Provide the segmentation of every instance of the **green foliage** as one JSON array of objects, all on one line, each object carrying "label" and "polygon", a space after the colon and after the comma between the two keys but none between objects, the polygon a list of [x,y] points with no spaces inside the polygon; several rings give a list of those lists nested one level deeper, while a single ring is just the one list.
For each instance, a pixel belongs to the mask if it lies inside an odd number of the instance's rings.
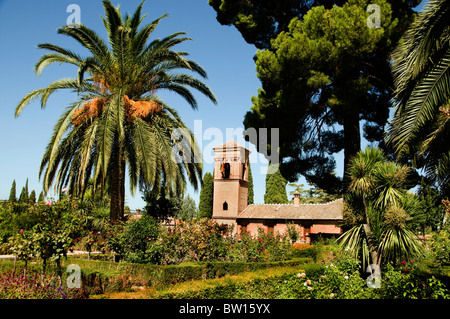
[{"label": "green foliage", "polygon": [[[350,193],[347,197],[346,215],[353,215],[352,219],[353,227],[342,235],[338,240],[341,247],[350,249],[352,253],[361,257],[364,265],[371,263],[381,264],[390,261],[396,262],[400,259],[416,257],[423,255],[422,245],[412,231],[408,229],[410,217],[406,208],[411,209],[415,204],[404,200],[407,195],[407,179],[410,169],[406,166],[387,161],[382,151],[375,148],[368,147],[352,158],[348,172],[350,181],[349,188]],[[420,199],[409,197],[408,200],[415,200],[418,204]]]},{"label": "green foliage", "polygon": [[145,200],[146,204],[144,208],[145,213],[150,216],[160,221],[165,221],[168,217],[172,217],[177,214],[178,206],[178,198],[175,196],[170,196],[170,194],[166,194],[166,189],[163,185],[159,188],[157,187],[149,191],[144,191],[143,199]]},{"label": "green foliage", "polygon": [[[123,257],[125,261],[137,263],[148,263],[169,265],[189,262],[212,261],[237,262],[273,262],[287,260],[294,257],[315,257],[318,253],[314,251],[293,249],[288,235],[269,234],[260,229],[255,237],[244,233],[239,240],[231,235],[232,230],[225,225],[221,225],[210,219],[204,218],[198,220],[194,219],[180,222],[174,227],[160,233],[158,238],[145,235],[146,231],[139,228],[135,230],[129,225],[136,225],[135,221],[125,225],[123,231],[116,231],[119,235],[113,236],[107,240],[110,248],[118,255]],[[140,245],[133,245],[134,241]],[[135,233],[140,235],[130,235]]]},{"label": "green foliage", "polygon": [[28,185],[28,179],[27,177],[26,184],[22,189],[21,193],[19,197],[19,202],[22,203],[28,203],[29,198]]},{"label": "green foliage", "polygon": [[199,205],[199,212],[198,217],[199,219],[204,218],[211,218],[213,213],[213,205],[214,183],[214,179],[212,174],[208,172],[203,176],[203,182],[200,194]]},{"label": "green foliage", "polygon": [[[58,275],[61,275],[61,259],[67,256],[67,252],[73,245],[73,241],[78,225],[78,217],[73,215],[74,208],[71,201],[65,201],[57,204],[49,205],[24,205],[25,210],[24,214],[27,218],[32,217],[31,222],[24,224],[29,229],[22,229],[11,237],[9,241],[9,248],[11,252],[18,255],[19,259],[27,261],[32,258],[42,259],[43,269],[45,271],[48,262],[56,262],[58,269]],[[11,226],[14,230],[14,220]]]},{"label": "green foliage", "polygon": [[432,256],[438,265],[442,266],[446,265],[450,265],[450,236],[448,228],[439,231],[433,234],[431,239],[430,248]]},{"label": "green foliage", "polygon": [[13,253],[27,262],[31,260],[41,261],[43,270],[47,269],[50,263],[56,263],[59,275],[61,271],[61,260],[67,256],[67,252],[75,247],[89,251],[96,249],[106,251],[105,239],[110,236],[110,226],[107,220],[109,212],[100,207],[96,207],[65,195],[60,201],[49,201],[45,204],[34,204],[6,203],[0,206],[0,241],[1,253],[6,254]]},{"label": "green foliage", "polygon": [[290,239],[292,243],[294,243],[298,240],[299,236],[299,232],[298,232],[294,223],[287,223],[286,225],[289,238]]},{"label": "green foliage", "polygon": [[383,279],[381,287],[377,292],[381,298],[391,299],[395,298],[408,299],[450,299],[448,288],[443,284],[441,280],[437,279],[433,276],[430,277],[429,275],[423,276],[413,261],[403,261],[401,269],[395,269],[392,265],[388,265],[383,273]]},{"label": "green foliage", "polygon": [[165,252],[159,263],[164,264],[170,264],[188,261],[222,260],[225,256],[227,252],[226,248],[228,240],[228,229],[226,225],[220,225],[216,222],[207,218],[203,218],[198,220],[195,219],[177,224],[173,229],[163,234],[156,244],[165,247],[161,250]]},{"label": "green foliage", "polygon": [[448,136],[449,128],[450,70],[450,48],[448,43],[450,14],[448,2],[444,0],[434,0],[427,3],[408,30],[404,34],[393,55],[394,59],[392,71],[395,82],[395,89],[393,103],[395,110],[395,115],[387,131],[387,141],[395,150],[399,157],[410,159],[420,168],[425,168],[426,173],[440,188],[441,193],[447,196],[450,194],[448,183],[450,176],[450,169],[448,162],[450,150],[445,142]]},{"label": "green foliage", "polygon": [[16,192],[16,182],[17,181],[13,180],[8,201],[12,203],[15,203],[17,201]]},{"label": "green foliage", "polygon": [[29,199],[30,203],[35,204],[36,202],[36,194],[35,190],[32,190],[30,194]]},{"label": "green foliage", "polygon": [[177,219],[182,220],[189,220],[194,218],[198,218],[199,211],[198,210],[196,206],[195,200],[188,194],[187,196],[181,199],[180,198],[181,205],[179,205],[178,210],[175,216],[173,216]]},{"label": "green foliage", "polygon": [[130,221],[122,226],[115,226],[112,231],[112,234],[106,240],[110,248],[117,254],[119,259],[122,258],[127,262],[140,263],[144,263],[155,260],[154,252],[150,250],[153,243],[159,235],[161,226],[158,221],[149,215],[144,214],[140,219]]},{"label": "green foliage", "polygon": [[248,169],[248,190],[247,201],[248,205],[254,204],[254,192],[253,179],[252,174],[251,165],[249,162]]},{"label": "green foliage", "polygon": [[188,60],[186,51],[175,51],[172,47],[189,40],[182,31],[150,42],[150,35],[165,15],[146,25],[141,25],[143,20],[142,9],[144,3],[140,4],[132,15],[122,14],[119,7],[114,7],[110,1],[106,0],[102,2],[105,12],[104,24],[108,38],[106,42],[94,31],[83,25],[76,28],[67,25],[58,29],[58,33],[67,36],[88,50],[89,55],[84,58],[71,51],[49,43],[38,44],[38,48],[51,51],[42,56],[35,66],[36,73],[40,74],[44,68],[54,63],[73,65],[78,71],[74,78],[57,80],[47,87],[29,92],[17,105],[15,115],[19,116],[25,106],[35,99],[40,99],[43,109],[50,95],[57,91],[65,89],[78,91],[77,99],[66,108],[58,120],[41,162],[40,173],[45,193],[53,184],[59,193],[66,186],[70,194],[81,196],[87,188],[89,178],[104,191],[108,190],[111,196],[110,207],[110,219],[114,223],[123,219],[125,196],[125,175],[129,172],[129,183],[132,194],[144,183],[148,188],[158,187],[163,180],[172,193],[180,193],[187,181],[196,189],[202,174],[200,162],[186,156],[200,153],[196,141],[192,138],[174,139],[175,135],[193,136],[174,109],[165,104],[160,98],[158,92],[166,89],[182,97],[194,110],[199,106],[191,90],[199,91],[215,104],[217,100],[211,90],[191,73],[206,79],[206,71],[194,61]]},{"label": "green foliage", "polygon": [[[332,194],[344,192],[343,181],[334,174],[335,165],[334,154],[344,150],[344,172],[348,167],[349,159],[360,150],[361,133],[371,142],[383,142],[383,128],[389,116],[389,104],[392,81],[390,70],[390,53],[413,16],[413,2],[371,1],[341,1],[337,6],[313,6],[305,15],[293,17],[285,30],[272,39],[269,48],[256,52],[256,70],[263,86],[252,99],[253,105],[244,120],[245,128],[279,127],[280,154],[283,174],[289,181],[297,180],[299,175],[303,175],[310,184],[314,184]],[[365,10],[371,2],[380,6],[381,28],[369,28],[366,23],[369,13]],[[365,120],[362,133],[359,122]],[[335,124],[341,125],[338,130]]]},{"label": "green foliage", "polygon": [[37,203],[42,204],[44,203],[44,195],[42,190],[39,195],[39,197]]},{"label": "green foliage", "polygon": [[276,37],[279,33],[288,29],[288,25],[291,19],[305,14],[311,7],[318,4],[317,1],[249,1],[244,2],[233,0],[209,0],[208,2],[214,9],[217,13],[217,20],[223,25],[234,25],[248,43],[253,44],[259,49],[270,47],[270,40]]},{"label": "green foliage", "polygon": [[264,200],[265,204],[287,204],[288,202],[286,189],[287,181],[282,175],[279,169],[275,172],[271,172],[274,166],[269,166],[268,171],[266,175],[266,187],[264,196]]},{"label": "green foliage", "polygon": [[296,192],[300,193],[299,200],[300,204],[308,204],[325,203],[329,203],[342,197],[338,194],[329,194],[324,190],[316,186],[314,186],[307,190],[304,190],[304,184],[289,183],[289,186],[295,187],[295,189],[289,193],[292,195]]},{"label": "green foliage", "polygon": [[29,261],[36,255],[37,247],[35,247],[37,243],[37,234],[31,231],[23,231],[23,228],[19,233],[9,238],[8,246],[10,247],[10,252],[14,254],[19,260],[23,260],[25,263],[25,270]]}]

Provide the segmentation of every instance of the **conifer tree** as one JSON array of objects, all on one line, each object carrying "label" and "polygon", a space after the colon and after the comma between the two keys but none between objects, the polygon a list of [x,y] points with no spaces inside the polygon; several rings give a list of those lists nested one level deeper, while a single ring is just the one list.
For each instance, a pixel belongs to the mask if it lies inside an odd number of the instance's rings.
[{"label": "conifer tree", "polygon": [[249,168],[248,175],[248,205],[254,204],[254,198],[253,181],[251,167],[250,163],[248,167]]},{"label": "conifer tree", "polygon": [[[269,172],[266,176],[266,189],[264,199],[265,204],[287,204],[288,202],[287,194],[286,189],[287,182],[285,178],[281,174],[279,168],[275,173],[269,174]],[[270,172],[270,165],[268,170]]]},{"label": "conifer tree", "polygon": [[27,178],[25,186],[22,189],[21,193],[19,197],[19,202],[22,203],[27,203],[29,198],[28,187],[28,178]]},{"label": "conifer tree", "polygon": [[198,218],[211,218],[213,213],[213,201],[214,185],[214,181],[213,177],[211,173],[206,173],[203,178],[203,185],[201,189],[200,195],[199,208]]},{"label": "conifer tree", "polygon": [[44,194],[42,190],[39,195],[38,202],[38,204],[44,203]]},{"label": "conifer tree", "polygon": [[14,180],[11,187],[9,199],[9,202],[13,202],[13,203],[17,202],[16,193],[16,181]]},{"label": "conifer tree", "polygon": [[31,202],[33,204],[37,203],[36,202],[36,194],[35,190],[32,190],[29,197],[29,202]]}]

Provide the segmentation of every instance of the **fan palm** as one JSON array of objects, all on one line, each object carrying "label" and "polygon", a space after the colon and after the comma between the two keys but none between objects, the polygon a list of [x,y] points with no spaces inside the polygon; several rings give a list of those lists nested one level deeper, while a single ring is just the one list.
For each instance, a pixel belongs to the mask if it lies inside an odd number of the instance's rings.
[{"label": "fan palm", "polygon": [[[351,159],[349,168],[347,173],[350,181],[347,205],[363,217],[355,219],[360,222],[342,235],[338,240],[341,247],[352,250],[355,255],[361,255],[364,266],[370,262],[380,265],[382,257],[391,260],[400,256],[411,256],[415,253],[420,252],[420,245],[415,237],[406,227],[407,214],[401,206],[406,192],[405,185],[408,176],[409,168],[392,162],[387,161],[382,151],[378,149],[368,147],[363,151],[359,152]],[[362,213],[358,212],[360,206],[365,211]]]},{"label": "fan palm", "polygon": [[[395,109],[395,115],[387,131],[387,142],[392,145],[398,154],[412,156],[415,163],[418,158],[422,158],[423,164],[429,170],[430,176],[438,172],[443,173],[441,169],[447,168],[446,164],[442,167],[441,157],[450,155],[450,149],[442,143],[442,139],[447,139],[449,130],[450,68],[450,0],[430,0],[404,35],[394,53],[392,70],[396,87],[393,102]],[[449,175],[450,171],[446,170],[443,175]]]},{"label": "fan palm", "polygon": [[99,184],[103,193],[107,183],[110,194],[111,221],[115,222],[123,218],[126,168],[128,166],[130,186],[133,195],[140,182],[150,187],[164,182],[174,191],[184,186],[186,176],[196,189],[201,174],[201,161],[190,158],[190,154],[200,154],[194,138],[184,138],[182,149],[174,153],[174,145],[179,139],[174,132],[180,129],[190,133],[175,110],[164,103],[156,94],[160,90],[169,90],[178,94],[194,109],[198,107],[197,102],[190,89],[198,90],[216,104],[215,96],[205,84],[187,72],[178,72],[185,70],[206,78],[206,71],[196,63],[186,58],[187,53],[174,51],[173,47],[189,39],[181,32],[147,43],[152,32],[165,15],[139,29],[143,18],[141,14],[143,1],[132,16],[126,15],[122,17],[120,10],[105,0],[103,4],[105,12],[104,24],[108,34],[109,46],[92,30],[83,25],[76,28],[65,26],[58,29],[58,33],[73,38],[90,52],[90,56],[84,58],[69,50],[49,43],[39,44],[39,48],[51,51],[42,56],[34,68],[38,76],[44,68],[54,63],[66,63],[74,65],[79,69],[76,78],[58,80],[47,87],[30,92],[18,104],[15,114],[20,115],[24,107],[39,97],[43,109],[50,95],[58,90],[67,89],[77,91],[78,99],[67,107],[58,120],[42,159],[39,173],[43,180],[44,192],[54,183],[57,190],[68,185],[70,193],[79,195],[83,193],[91,177],[95,186]]}]

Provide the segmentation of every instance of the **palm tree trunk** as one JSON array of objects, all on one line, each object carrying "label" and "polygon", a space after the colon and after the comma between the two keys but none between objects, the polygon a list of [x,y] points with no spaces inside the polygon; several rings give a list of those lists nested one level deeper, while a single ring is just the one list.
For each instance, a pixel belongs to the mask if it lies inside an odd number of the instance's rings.
[{"label": "palm tree trunk", "polygon": [[112,154],[111,162],[110,185],[109,184],[111,200],[110,201],[110,222],[113,224],[120,222],[123,218],[124,204],[124,175],[122,172],[124,165],[121,154],[122,153],[118,141],[116,141]]},{"label": "palm tree trunk", "polygon": [[378,254],[375,241],[375,238],[371,229],[370,221],[368,213],[367,203],[366,201],[366,197],[363,193],[363,201],[365,213],[366,220],[366,224],[364,224],[364,230],[366,234],[369,251],[371,258],[371,263],[379,265],[379,261]]},{"label": "palm tree trunk", "polygon": [[121,186],[121,212],[120,216],[121,220],[124,220],[124,216],[125,198],[125,180],[126,164],[126,160],[124,155],[122,156],[121,157],[121,178],[120,182]]}]

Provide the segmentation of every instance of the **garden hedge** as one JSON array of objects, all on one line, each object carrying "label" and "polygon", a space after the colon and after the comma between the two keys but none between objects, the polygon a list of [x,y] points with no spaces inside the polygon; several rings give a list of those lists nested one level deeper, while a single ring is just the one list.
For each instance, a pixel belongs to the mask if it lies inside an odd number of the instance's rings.
[{"label": "garden hedge", "polygon": [[[257,278],[244,283],[235,283],[231,282],[203,289],[195,289],[176,293],[170,292],[159,294],[158,298],[165,299],[275,299],[280,298],[280,285],[287,280],[288,280],[298,272],[294,271],[266,278]],[[325,266],[320,264],[313,264],[302,264],[302,268],[309,278],[316,280],[324,273]]]},{"label": "garden hedge", "polygon": [[[89,294],[101,294],[109,292],[125,291],[129,289],[133,286],[163,286],[193,280],[218,278],[228,275],[238,274],[247,271],[276,267],[304,265],[313,262],[313,258],[305,257],[292,259],[287,261],[269,262],[210,262],[184,263],[177,265],[170,265],[166,266],[147,264],[139,264],[120,262],[118,263],[106,261],[90,260],[70,257],[63,262],[63,275],[62,282],[66,281],[66,267],[71,264],[77,264],[81,270],[82,288]],[[13,269],[13,261],[0,261],[0,270],[2,272]],[[28,269],[31,271],[40,271],[40,265],[36,264],[29,264]],[[23,267],[23,262],[17,262],[17,268]]]}]

